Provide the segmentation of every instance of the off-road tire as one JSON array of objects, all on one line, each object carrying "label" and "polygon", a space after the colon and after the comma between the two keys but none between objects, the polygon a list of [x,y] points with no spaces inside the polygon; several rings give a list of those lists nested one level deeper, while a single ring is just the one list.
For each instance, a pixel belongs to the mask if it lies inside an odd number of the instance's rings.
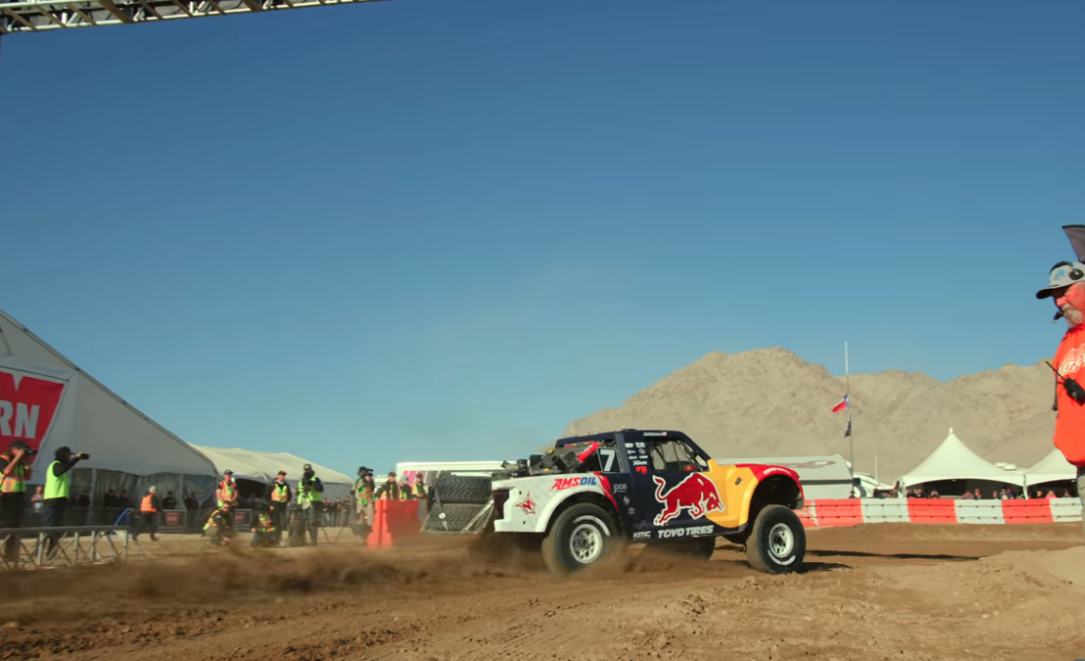
[{"label": "off-road tire", "polygon": [[[442,503],[431,508],[427,514],[423,528],[424,532],[461,532],[484,509],[485,505],[459,503]],[[477,523],[484,524],[492,514],[488,516],[483,515]]]},{"label": "off-road tire", "polygon": [[[555,575],[564,576],[610,558],[622,547],[623,541],[613,517],[600,506],[590,503],[577,503],[563,511],[554,522],[541,545],[542,558],[548,571]],[[580,550],[574,551],[574,538]]]},{"label": "off-road tire", "polygon": [[437,479],[432,491],[436,494],[434,500],[439,501],[443,504],[486,504],[492,496],[491,478],[471,476],[441,475]]},{"label": "off-road tire", "polygon": [[468,557],[475,562],[526,569],[534,569],[539,562],[541,535],[524,533],[525,534],[497,533],[488,531],[476,536],[468,545]]},{"label": "off-road tire", "polygon": [[698,560],[708,561],[715,552],[715,537],[706,537],[683,540],[665,541],[654,541],[647,544],[646,548],[651,552],[683,557]]},{"label": "off-road tire", "polygon": [[758,512],[746,544],[747,560],[754,569],[771,574],[780,574],[793,572],[801,569],[806,549],[805,528],[796,513],[786,506],[773,504],[765,506]]}]

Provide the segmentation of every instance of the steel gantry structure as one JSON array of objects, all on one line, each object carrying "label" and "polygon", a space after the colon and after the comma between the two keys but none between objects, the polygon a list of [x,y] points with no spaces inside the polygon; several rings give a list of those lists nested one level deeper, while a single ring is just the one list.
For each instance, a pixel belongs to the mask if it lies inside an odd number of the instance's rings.
[{"label": "steel gantry structure", "polygon": [[386,1],[389,0],[0,0],[0,35],[77,28],[146,23],[224,15],[257,13],[266,11]]}]

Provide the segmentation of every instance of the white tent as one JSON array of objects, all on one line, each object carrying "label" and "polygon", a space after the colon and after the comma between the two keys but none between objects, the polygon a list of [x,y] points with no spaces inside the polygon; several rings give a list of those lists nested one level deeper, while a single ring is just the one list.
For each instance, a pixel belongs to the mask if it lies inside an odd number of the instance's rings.
[{"label": "white tent", "polygon": [[287,473],[287,483],[294,489],[306,463],[311,464],[315,474],[325,486],[324,496],[330,499],[349,496],[354,481],[347,476],[323,466],[288,453],[257,452],[238,448],[216,448],[205,446],[193,446],[202,454],[210,458],[214,464],[217,474],[221,475],[226,470],[233,470],[234,478],[269,484],[275,480],[279,471],[284,469]]},{"label": "white tent", "polygon": [[60,446],[91,455],[73,473],[73,489],[92,489],[96,500],[109,488],[126,489],[136,494],[154,482],[161,492],[194,493],[201,499],[213,493],[214,469],[212,462],[91,377],[7,314],[0,310],[0,450],[6,450],[14,440],[23,440],[38,451],[31,484],[43,484],[45,470]]},{"label": "white tent", "polygon": [[988,481],[1024,487],[1024,476],[1020,471],[1003,469],[983,459],[964,444],[950,428],[946,439],[925,459],[914,469],[900,479],[901,487],[906,488],[925,483],[953,480]]},{"label": "white tent", "polygon": [[1074,480],[1076,476],[1076,468],[1067,461],[1059,449],[1055,448],[1035,465],[1025,471],[1028,486],[1057,481]]}]

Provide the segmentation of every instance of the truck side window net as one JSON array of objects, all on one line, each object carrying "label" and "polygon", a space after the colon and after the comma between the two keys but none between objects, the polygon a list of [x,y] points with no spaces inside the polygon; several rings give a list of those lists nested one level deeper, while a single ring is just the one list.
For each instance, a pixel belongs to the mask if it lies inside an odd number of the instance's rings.
[{"label": "truck side window net", "polygon": [[654,470],[658,472],[669,473],[700,471],[707,466],[702,463],[687,444],[678,439],[661,439],[650,443],[650,454]]}]

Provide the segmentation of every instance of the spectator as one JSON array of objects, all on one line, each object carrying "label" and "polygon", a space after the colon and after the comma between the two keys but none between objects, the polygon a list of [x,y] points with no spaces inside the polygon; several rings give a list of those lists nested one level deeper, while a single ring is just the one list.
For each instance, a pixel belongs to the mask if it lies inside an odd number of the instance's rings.
[{"label": "spectator", "polygon": [[165,497],[162,502],[162,508],[165,510],[177,510],[177,500],[173,492],[169,491]]},{"label": "spectator", "polygon": [[1067,462],[1076,467],[1076,481],[1079,497],[1085,496],[1082,492],[1085,488],[1085,409],[1082,388],[1085,383],[1085,363],[1082,359],[1082,353],[1085,348],[1085,263],[1060,261],[1050,269],[1048,285],[1036,293],[1036,299],[1050,298],[1068,326],[1051,362],[1056,370],[1053,409],[1056,415],[1053,443],[1060,451]]},{"label": "spectator", "polygon": [[139,525],[134,534],[132,539],[138,539],[138,536],[144,531],[149,531],[151,540],[158,541],[156,536],[157,528],[157,514],[160,510],[160,505],[157,496],[157,487],[151,486],[141,502],[140,508]]}]

